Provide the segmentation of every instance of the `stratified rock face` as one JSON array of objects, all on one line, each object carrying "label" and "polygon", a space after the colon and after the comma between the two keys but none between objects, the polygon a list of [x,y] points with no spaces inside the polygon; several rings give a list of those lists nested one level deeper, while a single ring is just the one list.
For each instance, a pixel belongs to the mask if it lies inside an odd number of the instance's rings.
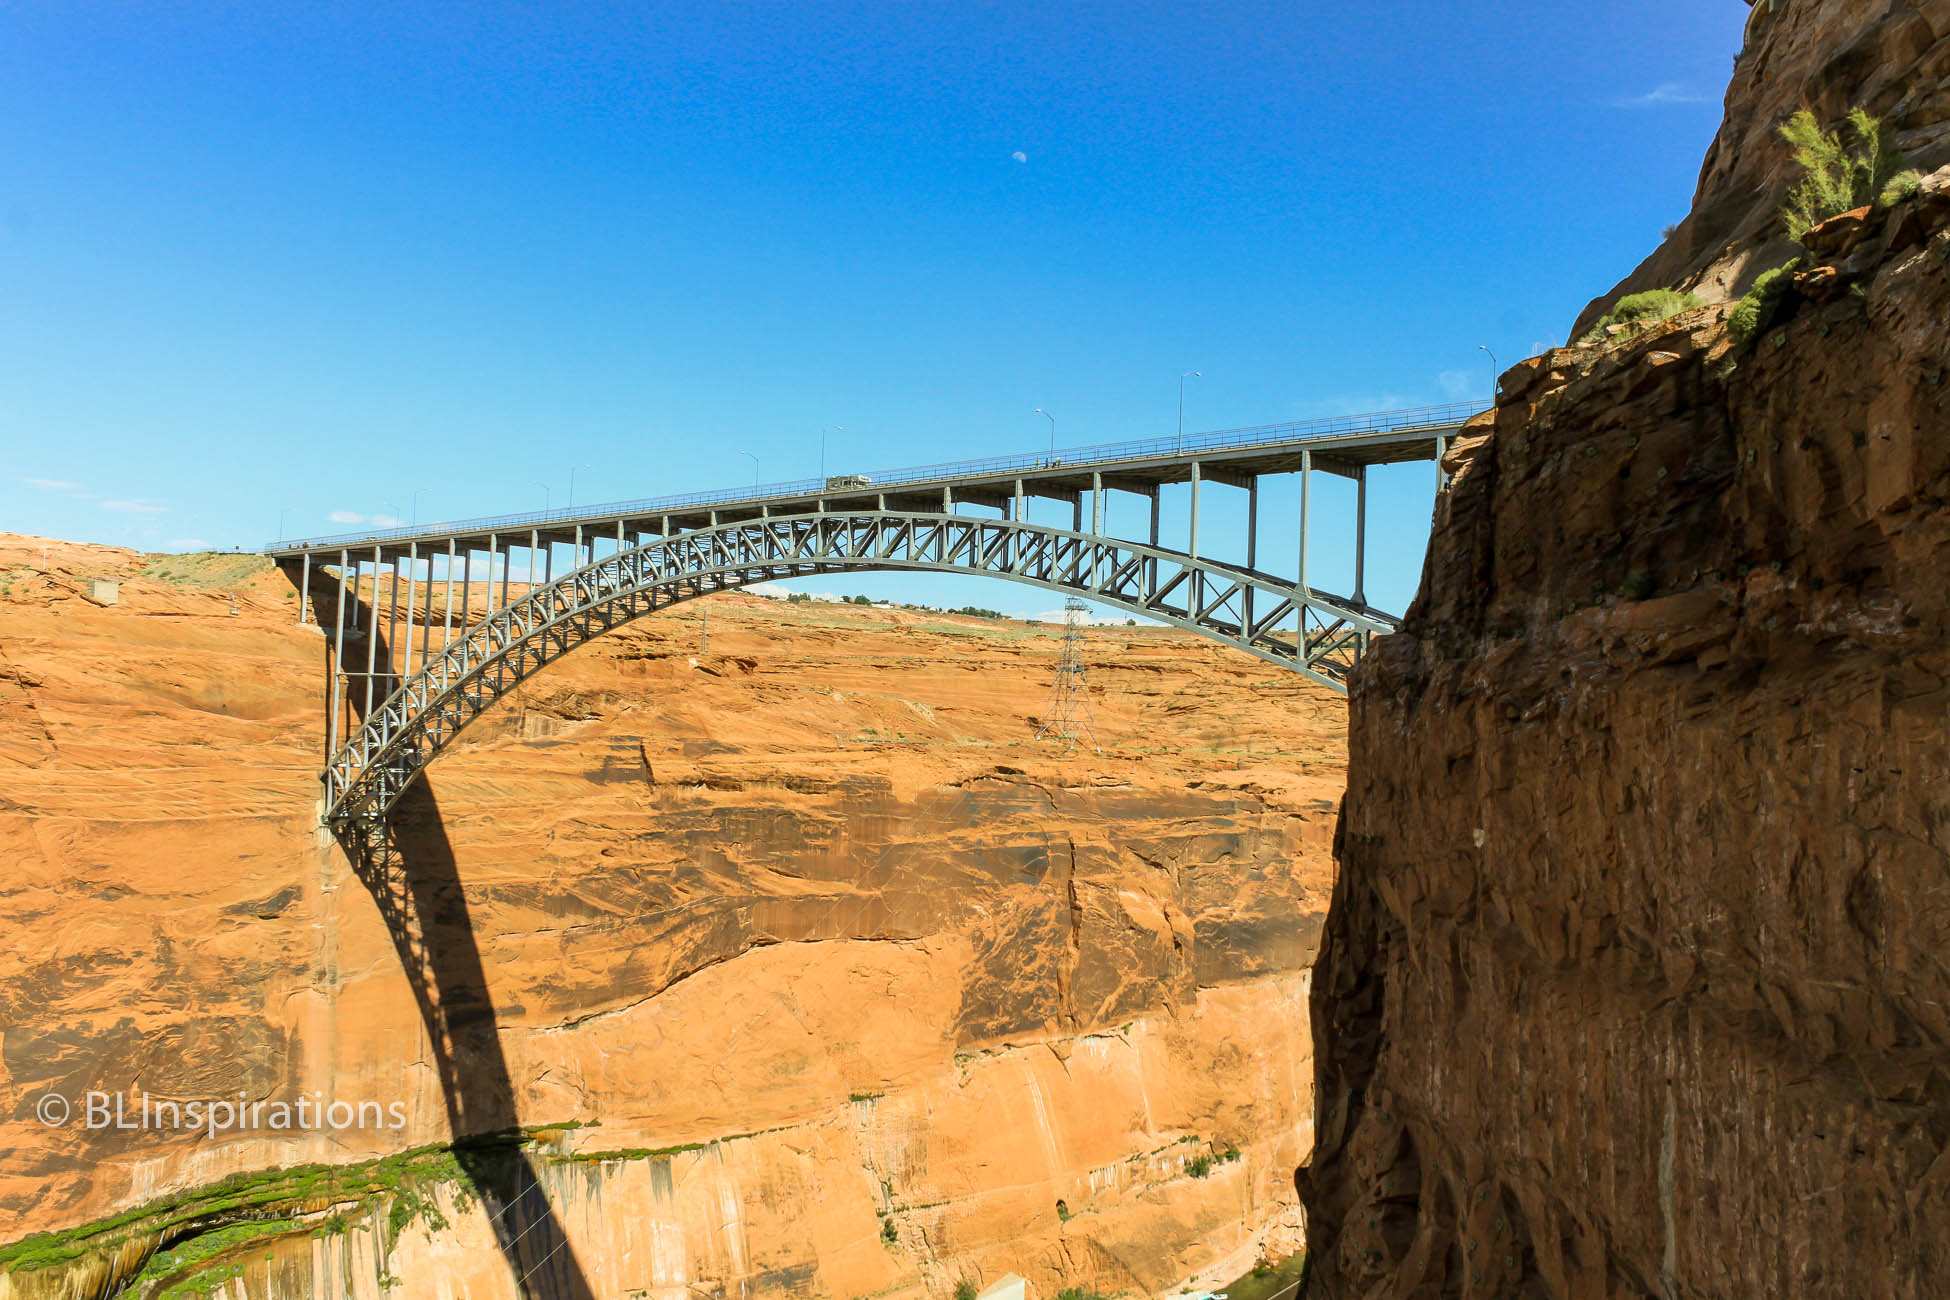
[{"label": "stratified rock face", "polygon": [[[1328,837],[1342,781],[1343,702],[1290,674],[1166,630],[1103,629],[1087,636],[1105,756],[1068,756],[1032,736],[1047,699],[1059,629],[938,615],[717,596],[704,654],[694,605],[631,625],[565,658],[482,719],[436,764],[408,829],[420,863],[455,882],[429,901],[431,964],[460,1034],[442,1061],[373,899],[315,823],[323,712],[321,635],[296,625],[289,583],[248,560],[173,560],[0,537],[0,1240],[68,1233],[0,1256],[0,1296],[66,1295],[60,1279],[125,1274],[161,1243],[143,1282],[236,1275],[243,1295],[516,1295],[482,1197],[445,1153],[377,1158],[448,1141],[450,1110],[528,1128],[527,1158],[594,1295],[923,1296],[1015,1270],[1042,1288],[1161,1289],[1252,1244],[1294,1202],[1288,1175],[1311,1141],[1311,1059],[1303,1005],[1331,874]],[[398,1127],[204,1134],[42,1126],[36,1098],[95,1089],[164,1098],[401,1103]],[[164,1239],[169,1216],[232,1225],[247,1204],[262,1236]],[[116,605],[92,603],[87,576],[120,578]],[[102,1229],[103,1217],[144,1204],[161,1212]]]},{"label": "stratified rock face", "polygon": [[1707,154],[1691,214],[1631,276],[1585,309],[1571,335],[1577,339],[1623,294],[1668,287],[1689,290],[1714,303],[1740,298],[1759,274],[1783,263],[1795,254],[1779,214],[1798,176],[1779,130],[1796,111],[1807,107],[1825,124],[1840,124],[1852,108],[1864,108],[1893,127],[1912,166],[1928,172],[1950,161],[1950,0],[1758,0],[1727,95],[1725,121]]},{"label": "stratified rock face", "polygon": [[1819,295],[1736,354],[1714,309],[1691,312],[1615,348],[1552,352],[1506,375],[1504,401],[1456,448],[1418,601],[1402,634],[1381,641],[1354,685],[1341,869],[1314,986],[1319,1144],[1301,1178],[1316,1295],[1331,1297],[1902,1297],[1941,1294],[1950,1267],[1950,597],[1950,169],[1910,203],[1846,219],[1829,242],[1854,244],[1845,264],[1808,273]]}]

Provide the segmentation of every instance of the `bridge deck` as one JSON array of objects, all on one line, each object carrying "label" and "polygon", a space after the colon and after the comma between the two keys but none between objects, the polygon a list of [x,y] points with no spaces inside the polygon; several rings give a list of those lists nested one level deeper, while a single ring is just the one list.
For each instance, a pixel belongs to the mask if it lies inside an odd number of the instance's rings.
[{"label": "bridge deck", "polygon": [[502,545],[559,544],[648,532],[680,532],[769,515],[871,508],[926,512],[964,504],[1004,509],[1015,496],[1079,503],[1095,488],[1153,495],[1164,485],[1199,479],[1243,486],[1259,475],[1298,472],[1303,466],[1352,478],[1371,466],[1431,459],[1476,411],[1474,405],[1455,405],[1147,440],[927,466],[865,475],[868,485],[835,488],[817,479],[540,512],[509,515],[267,543],[265,554],[284,560],[351,549],[388,558],[433,548],[486,549],[494,538]]}]

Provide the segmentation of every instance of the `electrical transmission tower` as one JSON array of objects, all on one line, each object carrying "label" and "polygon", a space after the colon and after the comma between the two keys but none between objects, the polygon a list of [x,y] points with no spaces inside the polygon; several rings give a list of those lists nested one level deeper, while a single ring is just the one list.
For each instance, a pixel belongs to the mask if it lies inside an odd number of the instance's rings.
[{"label": "electrical transmission tower", "polygon": [[1087,673],[1082,654],[1082,616],[1088,606],[1080,599],[1072,597],[1065,601],[1065,631],[1047,718],[1037,733],[1037,738],[1052,737],[1065,741],[1067,751],[1074,751],[1080,739],[1095,753],[1102,752],[1095,733],[1088,693]]}]

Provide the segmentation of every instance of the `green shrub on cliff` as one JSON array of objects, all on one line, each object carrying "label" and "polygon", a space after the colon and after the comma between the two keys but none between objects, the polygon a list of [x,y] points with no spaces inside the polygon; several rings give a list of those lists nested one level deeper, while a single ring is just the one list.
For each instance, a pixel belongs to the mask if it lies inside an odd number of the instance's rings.
[{"label": "green shrub on cliff", "polygon": [[1771,325],[1783,297],[1792,286],[1791,275],[1802,266],[1802,259],[1798,258],[1783,266],[1762,274],[1728,317],[1728,332],[1735,344],[1743,348],[1749,346],[1754,338]]},{"label": "green shrub on cliff", "polygon": [[1841,131],[1824,131],[1812,112],[1803,108],[1781,128],[1781,135],[1793,148],[1793,160],[1803,173],[1782,213],[1789,237],[1798,242],[1809,229],[1834,216],[1870,204],[1890,205],[1915,191],[1921,176],[1905,169],[1903,157],[1895,146],[1893,132],[1880,120],[1858,107],[1846,118],[1850,140],[1844,141]]},{"label": "green shrub on cliff", "polygon": [[1641,329],[1680,313],[1707,305],[1694,294],[1663,288],[1628,295],[1619,299],[1608,314],[1601,318],[1582,341],[1586,343],[1602,341],[1609,326],[1616,325],[1636,326]]},{"label": "green shrub on cliff", "polygon": [[954,1291],[954,1300],[977,1300],[978,1293],[975,1284],[966,1278],[957,1282]]}]

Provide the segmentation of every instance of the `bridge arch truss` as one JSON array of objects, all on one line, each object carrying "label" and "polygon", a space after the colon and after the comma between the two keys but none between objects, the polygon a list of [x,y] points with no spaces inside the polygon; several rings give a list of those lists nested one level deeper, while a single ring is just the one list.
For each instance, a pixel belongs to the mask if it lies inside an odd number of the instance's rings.
[{"label": "bridge arch truss", "polygon": [[[453,626],[455,566],[448,564],[442,647],[430,645],[435,581],[429,560],[420,662],[413,665],[415,591],[408,587],[404,671],[379,671],[368,644],[367,706],[339,745],[339,725],[353,672],[335,671],[323,819],[341,831],[381,825],[402,793],[466,725],[516,685],[575,648],[629,621],[707,594],[791,578],[848,571],[904,570],[989,576],[1080,596],[1141,617],[1188,629],[1341,690],[1372,635],[1391,631],[1397,620],[1379,610],[1262,572],[1153,545],[1019,521],[957,514],[869,509],[750,518],[642,541],[510,598],[504,569],[501,603],[494,607],[491,565],[488,611],[470,616],[464,583],[459,627]],[[340,552],[334,659],[344,664],[346,585],[359,583],[351,551]],[[372,701],[375,679],[389,687],[382,701]],[[371,624],[378,616],[377,551]]]}]

